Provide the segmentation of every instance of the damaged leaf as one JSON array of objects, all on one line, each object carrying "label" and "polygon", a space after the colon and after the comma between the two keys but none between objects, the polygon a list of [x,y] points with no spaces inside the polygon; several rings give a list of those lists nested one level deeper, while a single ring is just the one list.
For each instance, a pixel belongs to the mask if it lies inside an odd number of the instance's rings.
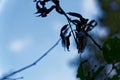
[{"label": "damaged leaf", "polygon": [[37,12],[34,14],[40,14],[36,17],[42,16],[40,17],[46,17],[47,15],[48,14],[55,8],[57,7],[53,5],[49,8],[48,8],[45,6],[46,2],[50,1],[48,0],[44,0],[42,1],[38,1],[36,2],[36,6]]},{"label": "damaged leaf", "polygon": [[70,38],[71,34],[70,32],[69,35],[66,36],[66,47],[69,52],[70,41]]},{"label": "damaged leaf", "polygon": [[60,36],[62,40],[62,44],[65,48],[66,42],[66,36],[68,29],[67,28],[68,24],[64,25],[61,29],[60,34]]},{"label": "damaged leaf", "polygon": [[86,25],[88,21],[88,19],[83,18],[81,14],[73,12],[68,12],[69,15],[79,18],[82,25],[80,26]]},{"label": "damaged leaf", "polygon": [[76,33],[77,45],[78,53],[82,53],[84,51],[87,41],[87,37],[84,32],[80,31],[82,32]]},{"label": "damaged leaf", "polygon": [[97,24],[98,23],[94,20],[91,20],[87,25],[87,29],[86,30],[87,32],[92,30]]},{"label": "damaged leaf", "polygon": [[67,26],[69,25],[68,24],[64,25],[61,29],[60,34],[60,36],[62,40],[62,44],[66,49],[67,47],[68,52],[69,51],[70,41],[71,32],[69,32],[68,36],[67,34],[68,30]]},{"label": "damaged leaf", "polygon": [[68,14],[75,17],[82,18],[83,18],[79,13],[71,12],[66,13]]}]

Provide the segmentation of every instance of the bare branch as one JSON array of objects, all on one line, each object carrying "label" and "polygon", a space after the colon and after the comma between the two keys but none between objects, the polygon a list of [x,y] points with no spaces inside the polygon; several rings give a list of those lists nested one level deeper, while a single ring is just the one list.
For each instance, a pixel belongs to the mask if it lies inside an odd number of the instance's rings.
[{"label": "bare branch", "polygon": [[5,80],[14,75],[25,70],[30,68],[35,65],[39,62],[46,56],[47,56],[49,52],[55,48],[57,46],[61,39],[60,39],[49,49],[41,56],[35,61],[32,63],[24,67],[13,72],[7,75],[3,76],[0,80]]}]

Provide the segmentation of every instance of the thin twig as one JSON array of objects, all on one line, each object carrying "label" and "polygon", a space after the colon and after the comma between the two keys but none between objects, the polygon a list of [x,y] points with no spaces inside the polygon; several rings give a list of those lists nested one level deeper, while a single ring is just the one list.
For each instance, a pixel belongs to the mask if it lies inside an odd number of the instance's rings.
[{"label": "thin twig", "polygon": [[86,32],[84,31],[86,35],[90,38],[97,47],[102,51],[102,49],[100,45],[91,37],[93,36],[91,36]]},{"label": "thin twig", "polygon": [[106,75],[104,80],[108,80],[107,79],[113,70],[114,68],[113,64],[112,67],[112,68],[107,75]]},{"label": "thin twig", "polygon": [[47,56],[49,52],[55,48],[57,46],[61,39],[60,39],[49,49],[41,56],[35,61],[32,63],[24,67],[13,72],[1,78],[0,80],[4,80],[20,72],[30,68],[31,67],[35,65],[40,61],[46,56]]}]

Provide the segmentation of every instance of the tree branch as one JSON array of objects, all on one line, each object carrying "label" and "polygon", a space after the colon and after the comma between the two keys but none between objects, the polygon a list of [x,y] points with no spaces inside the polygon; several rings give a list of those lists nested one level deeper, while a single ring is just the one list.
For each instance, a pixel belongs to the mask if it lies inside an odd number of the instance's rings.
[{"label": "tree branch", "polygon": [[12,76],[18,73],[30,68],[35,65],[39,62],[46,56],[47,56],[49,52],[55,48],[57,46],[61,39],[60,39],[49,49],[41,56],[35,61],[32,63],[24,67],[13,72],[7,75],[3,76],[0,80],[4,80],[7,79]]},{"label": "tree branch", "polygon": [[100,45],[94,40],[92,36],[90,36],[86,31],[85,33],[93,42],[102,52],[102,49]]},{"label": "tree branch", "polygon": [[[73,35],[73,37],[77,45],[77,40],[76,40],[74,32],[71,25],[71,20],[67,15],[64,10],[59,6],[61,5],[58,6],[59,8],[62,12],[65,17],[66,17],[69,24],[69,26]],[[86,31],[84,31],[86,35],[90,38],[97,47],[102,51],[102,49],[100,45],[89,35]],[[76,24],[72,22],[75,26]]]}]

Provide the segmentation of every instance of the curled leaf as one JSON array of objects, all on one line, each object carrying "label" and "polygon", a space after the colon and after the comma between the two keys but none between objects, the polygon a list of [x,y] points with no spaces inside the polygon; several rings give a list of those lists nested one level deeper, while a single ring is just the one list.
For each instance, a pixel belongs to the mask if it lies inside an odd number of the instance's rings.
[{"label": "curled leaf", "polygon": [[71,12],[66,13],[68,14],[75,17],[82,18],[83,18],[79,13]]},{"label": "curled leaf", "polygon": [[62,44],[65,48],[65,43],[66,43],[65,39],[65,35],[62,33],[61,32],[60,36],[62,40]]},{"label": "curled leaf", "polygon": [[91,20],[87,25],[87,29],[86,30],[87,32],[92,30],[97,24],[98,23],[94,20]]},{"label": "curled leaf", "polygon": [[47,8],[45,7],[40,6],[41,4],[41,2],[39,1],[36,2],[36,6],[37,12],[34,14],[39,14],[38,17],[40,16],[44,17],[48,15],[46,15]]},{"label": "curled leaf", "polygon": [[87,41],[87,37],[84,32],[80,31],[82,32],[76,33],[77,45],[78,53],[82,53],[84,51]]},{"label": "curled leaf", "polygon": [[70,38],[71,34],[70,32],[69,35],[66,36],[66,47],[69,52],[70,41]]},{"label": "curled leaf", "polygon": [[[67,14],[71,15],[72,16],[76,17],[80,19],[79,24],[80,27],[84,26],[87,24],[88,20],[88,19],[83,18],[81,14],[73,12],[68,12]],[[85,27],[83,27],[83,28],[84,28]]]},{"label": "curled leaf", "polygon": [[94,20],[92,20],[88,23],[92,26],[96,26],[97,24],[98,23]]},{"label": "curled leaf", "polygon": [[61,32],[65,30],[66,29],[67,29],[68,24],[64,25],[61,29]]},{"label": "curled leaf", "polygon": [[[36,4],[37,13],[41,13],[40,12],[39,10],[42,8],[39,6],[40,1],[37,1]],[[35,0],[35,1],[36,1],[37,0]]]},{"label": "curled leaf", "polygon": [[67,34],[68,30],[67,26],[69,25],[68,24],[64,25],[61,29],[60,34],[60,36],[62,40],[62,44],[65,49],[66,47],[69,52],[70,40],[71,32],[69,32],[68,36]]},{"label": "curled leaf", "polygon": [[40,14],[36,17],[42,16],[40,17],[46,17],[47,15],[48,14],[54,9],[57,7],[54,5],[53,5],[49,8],[48,9],[45,5],[47,4],[45,3],[51,0],[36,1],[37,0],[35,0],[36,4],[36,6],[37,12],[34,14]]},{"label": "curled leaf", "polygon": [[66,43],[66,34],[68,30],[67,28],[68,24],[64,25],[61,29],[60,34],[60,38],[61,36],[63,46],[65,47]]}]

